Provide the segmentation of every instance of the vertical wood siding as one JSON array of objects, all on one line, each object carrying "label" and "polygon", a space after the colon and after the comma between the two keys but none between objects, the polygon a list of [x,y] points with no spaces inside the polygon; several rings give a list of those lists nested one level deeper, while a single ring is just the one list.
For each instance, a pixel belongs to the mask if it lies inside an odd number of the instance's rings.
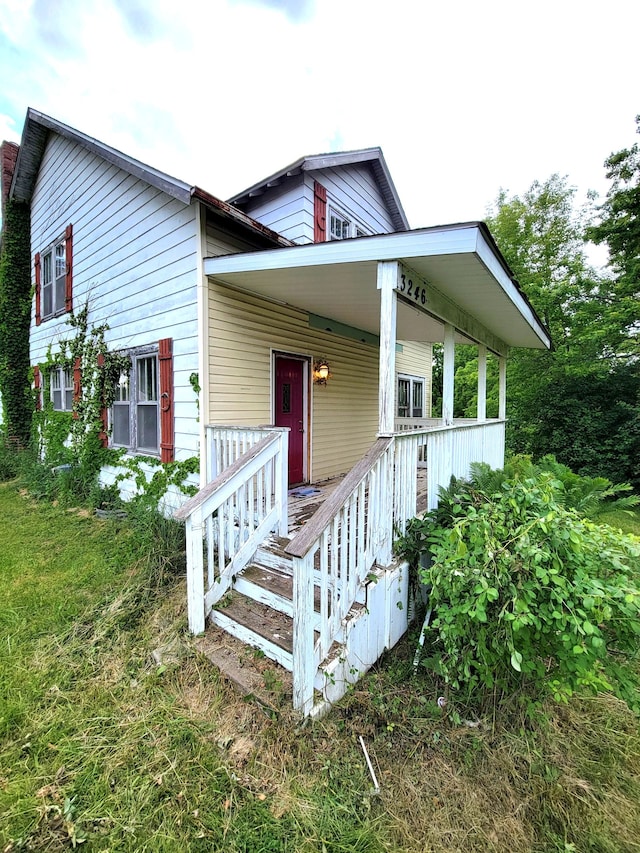
[{"label": "vertical wood siding", "polygon": [[[109,323],[105,338],[113,350],[157,343],[162,338],[173,337],[175,384],[175,427],[176,459],[184,458],[197,452],[196,398],[188,378],[197,368],[196,269],[198,246],[194,206],[188,207],[70,141],[52,134],[47,144],[32,200],[32,257],[63,235],[66,225],[73,223],[73,303],[76,311],[89,300],[91,324]],[[72,335],[64,316],[46,320],[31,329],[31,363],[45,360],[47,346]]]},{"label": "vertical wood siding", "polygon": [[233,290],[217,283],[210,283],[210,389],[208,422],[215,424],[266,424],[271,422],[271,355],[273,350],[329,359],[332,376],[326,386],[311,386],[312,434],[311,479],[320,480],[348,471],[365,452],[376,438],[378,415],[378,348],[309,327],[307,312],[274,304],[253,295]]}]

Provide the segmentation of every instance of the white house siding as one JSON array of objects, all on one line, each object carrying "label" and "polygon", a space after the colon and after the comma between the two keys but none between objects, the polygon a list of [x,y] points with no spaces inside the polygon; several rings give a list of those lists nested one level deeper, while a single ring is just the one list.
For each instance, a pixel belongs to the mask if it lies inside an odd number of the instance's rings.
[{"label": "white house siding", "polygon": [[243,293],[213,282],[210,286],[210,389],[208,422],[215,424],[257,425],[271,422],[271,367],[273,350],[308,356],[312,358],[325,357],[329,362],[332,375],[327,386],[311,386],[312,436],[311,479],[317,481],[345,472],[365,453],[375,439],[378,420],[378,348],[309,327],[307,312],[271,303],[251,294]]},{"label": "white house siding", "polygon": [[329,209],[333,204],[340,213],[350,215],[370,233],[388,233],[394,230],[393,223],[382,196],[372,170],[367,163],[305,172],[305,196],[313,202],[313,185],[315,179],[327,189],[327,232],[329,228]]},{"label": "white house siding", "polygon": [[432,376],[432,344],[412,341],[401,341],[402,352],[396,352],[396,373],[425,379],[425,417],[430,417],[432,394],[431,382]]},{"label": "white house siding", "polygon": [[269,189],[262,195],[256,197],[242,207],[248,215],[294,242],[302,244],[313,242],[314,236],[313,211],[313,189],[310,197],[305,191],[303,174],[284,180],[282,185]]},{"label": "white house siding", "polygon": [[[194,205],[187,206],[106,161],[82,147],[57,135],[50,135],[32,199],[32,257],[63,235],[66,225],[73,223],[73,303],[76,310],[89,300],[91,324],[110,324],[105,337],[110,349],[115,350],[151,344],[165,337],[173,338],[176,459],[186,458],[198,452],[197,405],[188,377],[198,369],[197,346],[196,283],[198,240]],[[59,340],[72,335],[64,316],[43,321],[39,327],[31,320],[31,363],[45,361],[48,344],[52,343],[54,354]]]}]

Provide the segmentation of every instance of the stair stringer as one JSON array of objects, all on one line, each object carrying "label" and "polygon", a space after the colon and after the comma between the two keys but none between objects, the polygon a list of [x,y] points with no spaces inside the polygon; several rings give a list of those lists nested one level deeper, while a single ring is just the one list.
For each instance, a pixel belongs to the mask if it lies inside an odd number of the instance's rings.
[{"label": "stair stringer", "polygon": [[375,566],[371,573],[376,577],[365,585],[365,606],[352,609],[344,621],[341,634],[329,657],[318,666],[313,686],[321,696],[321,700],[314,703],[317,707],[315,716],[326,712],[326,705],[334,704],[367,672],[386,650],[394,647],[407,630],[409,621],[409,563],[402,561],[383,568]]}]

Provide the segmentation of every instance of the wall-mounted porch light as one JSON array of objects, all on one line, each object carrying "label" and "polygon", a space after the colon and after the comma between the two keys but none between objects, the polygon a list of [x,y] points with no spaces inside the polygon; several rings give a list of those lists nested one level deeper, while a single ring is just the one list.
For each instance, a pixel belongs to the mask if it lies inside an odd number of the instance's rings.
[{"label": "wall-mounted porch light", "polygon": [[313,372],[313,380],[314,384],[326,385],[328,380],[331,376],[329,365],[326,359],[319,359],[314,361]]}]

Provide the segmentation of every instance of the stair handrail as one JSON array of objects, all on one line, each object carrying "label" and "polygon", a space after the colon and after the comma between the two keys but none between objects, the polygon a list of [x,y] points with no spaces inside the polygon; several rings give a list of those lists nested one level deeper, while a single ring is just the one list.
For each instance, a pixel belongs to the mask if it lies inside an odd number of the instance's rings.
[{"label": "stair handrail", "polygon": [[[188,613],[190,631],[196,635],[204,630],[206,614],[230,584],[232,576],[246,566],[261,543],[271,530],[276,530],[281,535],[287,535],[287,480],[288,476],[287,455],[288,431],[278,431],[261,439],[173,513],[176,520],[184,520],[186,524]],[[252,485],[259,472],[270,472],[269,477],[273,476],[273,501],[267,500],[264,513],[257,520],[252,518],[255,496]],[[220,528],[217,546],[219,556],[217,582],[214,586],[214,568],[216,544],[214,540],[214,521]],[[207,537],[208,579],[209,589],[205,591],[204,574],[204,548],[205,528]],[[244,516],[245,522],[235,522],[236,509]],[[247,505],[246,494],[253,495]],[[261,496],[266,500],[264,489]]]},{"label": "stair handrail", "polygon": [[320,536],[373,468],[378,460],[393,443],[393,437],[377,438],[377,440],[359,461],[348,473],[337,488],[323,503],[285,548],[285,553],[293,557],[304,558],[317,542]]},{"label": "stair handrail", "polygon": [[[391,453],[394,437],[384,437],[377,440],[284,550],[293,559],[293,706],[305,716],[313,711],[315,677],[319,666],[329,653],[331,646],[344,629],[344,620],[363,588],[366,579],[375,562],[390,563],[392,550],[393,476]],[[318,623],[314,600],[314,583],[317,576],[320,595]],[[315,629],[317,624],[319,628],[316,640]]]},{"label": "stair handrail", "polygon": [[261,439],[249,450],[240,456],[227,468],[222,471],[219,475],[209,482],[194,496],[188,500],[174,512],[174,519],[179,520],[185,520],[199,508],[204,508],[207,501],[221,491],[226,484],[235,478],[250,465],[253,460],[266,448],[279,439],[279,435],[275,433]]}]

